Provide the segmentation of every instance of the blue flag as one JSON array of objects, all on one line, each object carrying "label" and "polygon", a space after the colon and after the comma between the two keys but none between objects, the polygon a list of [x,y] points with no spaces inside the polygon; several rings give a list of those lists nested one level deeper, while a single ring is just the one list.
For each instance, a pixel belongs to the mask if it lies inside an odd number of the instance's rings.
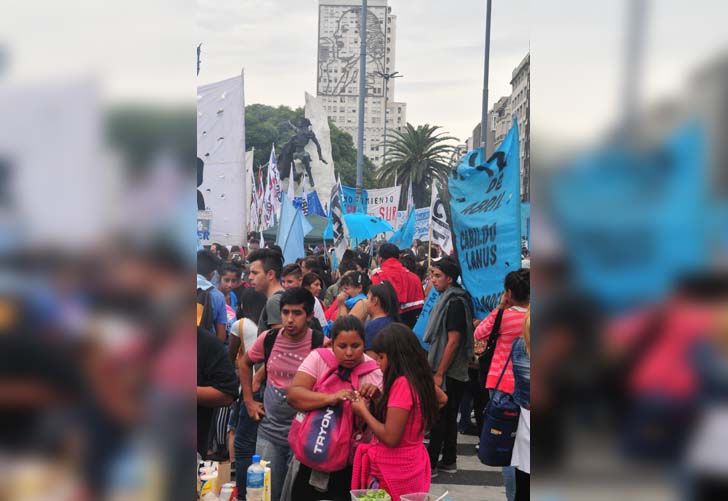
[{"label": "blue flag", "polygon": [[584,155],[560,171],[553,183],[550,197],[557,228],[563,237],[564,250],[573,266],[575,277],[582,289],[611,311],[616,312],[661,300],[672,288],[677,279],[706,265],[709,258],[708,199],[706,188],[707,163],[703,128],[693,123],[679,129],[663,143],[651,149],[636,150],[627,145],[612,145]]},{"label": "blue flag", "polygon": [[362,189],[361,197],[357,206],[356,201],[356,188],[348,186],[342,185],[341,188],[342,195],[341,202],[343,214],[354,213],[358,212],[363,213],[367,213],[367,189]]},{"label": "blue flag", "polygon": [[425,300],[423,307],[416,323],[412,330],[425,350],[429,350],[429,344],[424,341],[424,337],[428,321],[429,321],[429,316],[434,306],[439,298],[440,294],[433,286]]},{"label": "blue flag", "polygon": [[281,217],[276,243],[283,250],[284,264],[289,264],[294,263],[296,259],[305,257],[304,238],[312,229],[311,225],[303,215],[300,209],[296,209],[288,198],[287,194],[284,193],[282,198]]},{"label": "blue flag", "polygon": [[481,319],[497,306],[502,293],[505,274],[520,269],[521,253],[520,207],[520,172],[518,126],[515,121],[504,139],[490,159],[485,159],[483,149],[477,148],[466,153],[449,179],[450,206],[457,253],[461,268],[463,285],[473,298],[474,316]]},{"label": "blue flag", "polygon": [[392,243],[402,250],[408,248],[412,245],[416,231],[416,210],[412,209],[406,221],[390,238],[388,242]]}]

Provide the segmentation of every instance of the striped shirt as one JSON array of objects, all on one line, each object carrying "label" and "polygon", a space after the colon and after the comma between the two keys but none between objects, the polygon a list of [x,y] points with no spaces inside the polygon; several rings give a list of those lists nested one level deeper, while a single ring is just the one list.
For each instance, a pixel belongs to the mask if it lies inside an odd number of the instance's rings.
[{"label": "striped shirt", "polygon": [[[527,309],[515,306],[505,310],[500,327],[500,335],[498,339],[485,386],[488,389],[494,389],[511,351],[513,342],[522,335],[523,326]],[[475,340],[486,342],[491,333],[498,309],[494,309],[487,318],[480,323],[474,333]],[[513,394],[515,386],[512,365],[510,361],[498,389],[506,393]]]}]

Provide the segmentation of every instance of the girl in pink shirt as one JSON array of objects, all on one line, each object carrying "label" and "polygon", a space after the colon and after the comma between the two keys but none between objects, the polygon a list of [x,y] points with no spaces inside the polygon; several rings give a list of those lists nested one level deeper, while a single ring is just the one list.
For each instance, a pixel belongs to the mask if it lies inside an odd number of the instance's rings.
[{"label": "girl in pink shirt", "polygon": [[431,370],[426,357],[416,337],[408,327],[398,322],[385,327],[375,338],[372,347],[378,358],[384,377],[384,387],[382,395],[374,398],[374,410],[370,410],[369,399],[362,395],[356,395],[352,405],[353,412],[363,419],[375,437],[371,444],[363,444],[356,448],[351,489],[381,488],[388,492],[394,501],[398,501],[403,494],[428,491],[431,482],[429,456],[423,443],[425,431],[430,428],[437,418],[439,409],[447,400],[445,394],[435,386]]},{"label": "girl in pink shirt", "polygon": [[[474,348],[476,355],[480,354],[485,348],[499,310],[504,310],[499,332],[500,332],[485,383],[485,389],[494,390],[499,377],[509,357],[513,342],[522,335],[523,326],[530,300],[530,273],[528,269],[520,269],[506,275],[503,294],[499,305],[477,327],[474,332],[475,344]],[[515,385],[512,365],[510,361],[498,390],[513,395]]]}]

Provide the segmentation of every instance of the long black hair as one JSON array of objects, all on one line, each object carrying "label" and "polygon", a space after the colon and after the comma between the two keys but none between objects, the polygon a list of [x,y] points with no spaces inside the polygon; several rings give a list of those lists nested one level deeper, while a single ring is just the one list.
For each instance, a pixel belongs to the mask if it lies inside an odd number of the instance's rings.
[{"label": "long black hair", "polygon": [[387,354],[388,364],[384,374],[383,397],[376,404],[374,414],[380,421],[384,422],[386,414],[387,404],[386,398],[397,378],[401,376],[405,377],[408,381],[412,390],[412,397],[414,402],[419,402],[422,413],[424,428],[429,430],[438,418],[439,410],[432,372],[424,351],[415,335],[406,325],[399,323],[392,323],[380,331],[373,341],[372,349],[376,354]]},{"label": "long black hair", "polygon": [[384,281],[371,287],[369,292],[373,297],[377,297],[383,311],[396,322],[401,322],[399,314],[399,303],[396,292],[391,284],[387,281]]}]

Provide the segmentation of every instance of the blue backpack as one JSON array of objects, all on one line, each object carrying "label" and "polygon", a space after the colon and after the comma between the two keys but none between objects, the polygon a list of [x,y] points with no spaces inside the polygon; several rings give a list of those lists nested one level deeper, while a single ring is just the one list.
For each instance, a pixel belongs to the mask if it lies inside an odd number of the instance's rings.
[{"label": "blue backpack", "polygon": [[[490,466],[510,466],[520,414],[520,408],[514,401],[512,395],[501,392],[494,392],[493,398],[491,398],[484,412],[484,424],[481,432],[478,456],[481,463]],[[510,354],[500,375],[495,388],[496,391],[511,360]]]}]

